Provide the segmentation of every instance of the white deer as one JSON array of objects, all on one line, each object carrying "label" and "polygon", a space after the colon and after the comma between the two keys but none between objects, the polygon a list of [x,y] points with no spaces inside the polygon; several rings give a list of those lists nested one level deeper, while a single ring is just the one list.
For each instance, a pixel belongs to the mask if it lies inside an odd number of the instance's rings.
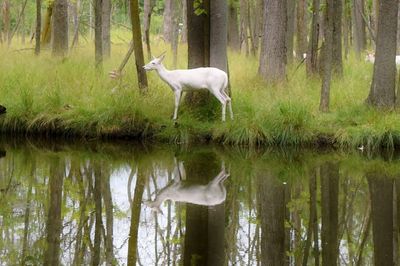
[{"label": "white deer", "polygon": [[226,190],[222,182],[230,175],[226,171],[224,165],[222,165],[220,173],[206,185],[192,184],[186,184],[182,180],[186,176],[183,163],[179,161],[174,170],[174,179],[170,184],[160,190],[153,201],[149,200],[144,203],[154,211],[162,213],[160,207],[163,202],[167,200],[171,200],[175,202],[183,202],[207,206],[214,206],[223,203],[226,198]]},{"label": "white deer", "polygon": [[227,103],[229,110],[231,119],[233,119],[233,115],[231,103],[231,98],[227,95],[226,91],[228,84],[228,77],[226,73],[218,68],[210,67],[205,67],[183,70],[167,70],[162,63],[165,56],[164,54],[156,58],[155,58],[143,67],[146,71],[156,70],[161,79],[169,85],[174,93],[175,97],[175,105],[173,117],[173,121],[177,119],[178,112],[182,91],[197,90],[205,89],[211,92],[218,100],[222,106],[222,121],[225,121],[226,107]]},{"label": "white deer", "polygon": [[[370,63],[374,63],[375,61],[375,54],[373,53],[367,53],[367,55],[365,57],[365,61]],[[397,68],[398,67],[400,66],[400,55],[396,55],[395,60]]]}]

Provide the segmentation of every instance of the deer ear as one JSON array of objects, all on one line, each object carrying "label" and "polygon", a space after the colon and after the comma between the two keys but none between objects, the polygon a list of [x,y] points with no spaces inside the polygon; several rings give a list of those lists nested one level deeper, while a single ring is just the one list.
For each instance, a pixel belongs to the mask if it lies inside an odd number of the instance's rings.
[{"label": "deer ear", "polygon": [[157,58],[156,57],[152,55],[153,56],[151,56],[153,60]]},{"label": "deer ear", "polygon": [[161,55],[159,58],[159,62],[162,62],[164,60],[165,56],[165,54]]}]

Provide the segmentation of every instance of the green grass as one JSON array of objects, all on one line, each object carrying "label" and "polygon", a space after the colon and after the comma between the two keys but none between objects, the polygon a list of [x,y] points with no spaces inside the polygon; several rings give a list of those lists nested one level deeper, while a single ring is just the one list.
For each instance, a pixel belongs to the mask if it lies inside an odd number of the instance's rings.
[{"label": "green grass", "polygon": [[[344,76],[332,82],[330,112],[325,114],[318,111],[320,92],[320,80],[306,78],[304,64],[297,69],[297,62],[288,67],[288,81],[277,85],[270,85],[257,76],[258,62],[256,58],[229,52],[230,72],[235,119],[224,123],[220,122],[220,107],[209,109],[203,108],[202,113],[188,106],[181,105],[178,125],[174,125],[171,119],[173,108],[173,95],[168,86],[161,81],[155,72],[148,73],[149,89],[146,96],[139,95],[133,59],[132,57],[125,70],[125,74],[120,81],[110,80],[107,73],[118,66],[128,48],[129,33],[120,30],[113,35],[112,58],[106,60],[102,73],[96,73],[94,66],[94,54],[92,45],[84,44],[70,52],[69,58],[51,58],[50,51],[46,50],[38,57],[34,56],[32,50],[17,50],[22,47],[0,47],[0,104],[7,106],[7,114],[0,117],[0,127],[2,132],[14,133],[74,136],[96,138],[127,137],[165,142],[182,143],[208,141],[237,145],[291,145],[295,146],[325,143],[337,146],[352,148],[363,145],[371,149],[384,147],[393,148],[400,144],[400,120],[398,111],[381,111],[365,106],[364,101],[367,96],[372,76],[372,66],[351,56],[344,64]],[[152,37],[153,53],[157,54],[170,49],[160,38]],[[181,45],[179,52],[178,68],[185,68],[187,55],[185,45]],[[168,52],[165,62],[166,68],[172,68],[172,55]]]}]

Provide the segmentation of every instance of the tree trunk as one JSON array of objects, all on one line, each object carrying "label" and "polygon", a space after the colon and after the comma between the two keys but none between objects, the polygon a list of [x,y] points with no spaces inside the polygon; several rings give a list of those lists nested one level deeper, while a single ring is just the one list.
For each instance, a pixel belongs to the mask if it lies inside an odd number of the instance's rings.
[{"label": "tree trunk", "polygon": [[68,49],[68,4],[67,0],[55,0],[54,4],[53,25],[53,39],[52,54],[58,56],[66,56]]},{"label": "tree trunk", "polygon": [[310,40],[308,48],[308,54],[306,62],[307,68],[307,72],[308,76],[310,76],[316,73],[317,73],[318,67],[318,55],[319,33],[319,27],[320,29],[319,20],[319,16],[320,0],[313,0],[312,9],[312,22],[310,36]]},{"label": "tree trunk", "polygon": [[153,1],[151,0],[145,0],[144,3],[143,22],[143,33],[144,31],[143,39],[146,45],[147,51],[147,57],[149,61],[150,61],[152,57],[151,56],[150,35],[149,34],[150,30],[151,18],[153,7]]},{"label": "tree trunk", "polygon": [[54,1],[50,3],[46,3],[48,4],[45,17],[44,22],[42,33],[42,45],[47,46],[50,42],[51,38],[51,34],[52,30],[51,23],[53,13]]},{"label": "tree trunk", "polygon": [[187,8],[187,0],[182,0],[182,25],[183,23],[182,29],[181,42],[183,43],[187,43],[187,34],[188,30],[187,23],[187,13],[188,15]]},{"label": "tree trunk", "polygon": [[173,14],[174,10],[173,3],[174,0],[165,0],[164,4],[163,21],[163,33],[164,41],[170,43],[172,39],[173,23]]},{"label": "tree trunk", "polygon": [[263,39],[261,48],[260,63],[258,72],[267,81],[275,82],[284,80],[286,75],[286,49],[287,11],[286,5],[288,1],[274,0],[267,0],[265,4],[264,11],[265,22]]},{"label": "tree trunk", "polygon": [[102,7],[103,12],[102,15],[102,27],[103,51],[103,55],[107,58],[109,58],[111,54],[111,38],[110,34],[111,24],[111,11],[112,5],[111,0],[103,0]]},{"label": "tree trunk", "polygon": [[300,0],[298,1],[297,10],[297,41],[296,54],[298,59],[301,60],[303,59],[303,54],[307,53],[307,4],[306,0]]},{"label": "tree trunk", "polygon": [[228,73],[227,65],[228,67],[227,56],[227,19],[227,13],[228,9],[226,1],[211,1],[210,4],[210,66],[218,68]]},{"label": "tree trunk", "polygon": [[334,20],[333,21],[333,35],[332,66],[333,73],[339,76],[343,76],[342,50],[342,26],[343,0],[334,0],[333,11]]},{"label": "tree trunk", "polygon": [[36,0],[36,22],[35,41],[35,54],[38,55],[40,54],[40,49],[41,49],[40,45],[41,27],[41,0]]},{"label": "tree trunk", "polygon": [[27,2],[24,3],[26,4],[23,4],[21,12],[21,30],[20,28],[21,36],[21,41],[22,45],[25,45],[25,35],[26,37],[25,30],[26,30],[25,27],[26,27],[25,18],[26,18],[24,10],[25,10],[25,7]]},{"label": "tree trunk", "polygon": [[322,81],[321,92],[320,105],[319,109],[323,112],[329,112],[330,95],[330,91],[332,70],[333,31],[334,7],[334,0],[327,0],[325,9],[324,24],[325,28],[324,29],[324,35],[322,57],[322,61],[323,67],[322,72]]},{"label": "tree trunk", "polygon": [[[296,4],[295,0],[287,0],[287,31],[286,36],[287,58],[287,62],[290,63],[293,61],[293,57],[294,39],[295,19],[295,12]],[[306,31],[306,29],[303,30]]]},{"label": "tree trunk", "polygon": [[73,23],[74,27],[73,34],[73,38],[71,46],[71,49],[77,45],[79,41],[79,23],[80,23],[79,19],[80,1],[81,0],[76,0],[75,4],[74,2],[73,5],[73,9],[72,7],[73,13]]},{"label": "tree trunk", "polygon": [[[210,65],[210,20],[209,13],[210,15],[209,0],[205,0],[198,8],[194,9],[193,5],[195,0],[187,0],[187,20],[188,34],[187,38],[188,44],[188,68],[190,69],[200,67],[206,67]],[[207,91],[200,91],[198,92],[187,92],[185,99],[186,103],[190,105],[200,106],[204,105],[208,102],[210,102],[211,97]]]},{"label": "tree trunk", "polygon": [[321,234],[322,256],[322,265],[327,266],[334,266],[338,265],[338,257],[339,253],[338,244],[338,212],[339,178],[339,168],[337,164],[328,162],[321,166],[321,217],[322,223]]},{"label": "tree trunk", "polygon": [[248,23],[249,25],[248,16],[248,8],[247,1],[245,0],[240,0],[240,50],[242,51],[244,50],[247,57],[249,54],[249,50],[248,31]]},{"label": "tree trunk", "polygon": [[143,93],[147,90],[148,83],[147,82],[147,76],[145,70],[143,69],[144,63],[144,59],[142,43],[141,30],[140,26],[139,9],[139,5],[138,0],[130,0],[130,11],[131,17],[132,33],[132,37],[134,49],[136,69],[138,78],[138,83],[140,91]]},{"label": "tree trunk", "polygon": [[351,14],[350,1],[352,0],[344,0],[344,8],[343,13],[344,11],[343,18],[343,38],[344,52],[344,56],[346,60],[348,57],[350,44],[351,26]]},{"label": "tree trunk", "polygon": [[9,44],[10,46],[10,23],[11,19],[10,14],[10,4],[9,0],[3,0],[2,15],[3,13],[3,29],[4,27],[3,33],[4,39],[8,46]]},{"label": "tree trunk", "polygon": [[386,14],[383,16],[379,16],[378,22],[377,41],[373,77],[369,94],[366,103],[378,107],[386,107],[390,108],[395,106],[395,89],[396,67],[395,61],[396,51],[397,22],[398,8],[398,2],[394,3],[393,0],[381,0],[379,14]]},{"label": "tree trunk", "polygon": [[95,63],[96,67],[101,69],[103,64],[103,20],[103,14],[102,16],[103,10],[103,0],[95,0],[94,5],[95,25]]},{"label": "tree trunk", "polygon": [[106,265],[110,266],[115,264],[115,262],[113,248],[113,230],[114,226],[113,207],[112,195],[110,185],[110,179],[111,177],[109,171],[107,171],[107,175],[103,173],[103,177],[104,183],[102,186],[102,193],[104,204],[105,211],[106,215],[106,234],[105,241]]},{"label": "tree trunk", "polygon": [[229,23],[228,28],[228,46],[232,49],[239,52],[240,48],[239,30],[238,27],[238,15],[237,8],[235,4],[235,3],[230,1],[229,3],[228,12],[229,15],[228,20]]},{"label": "tree trunk", "polygon": [[180,6],[180,0],[172,0],[172,7],[171,5],[172,13],[172,22],[171,43],[171,47],[173,55],[173,67],[176,68],[177,66],[178,55],[179,31],[179,14],[181,13]]},{"label": "tree trunk", "polygon": [[[393,179],[380,173],[374,172],[370,173],[367,173],[367,178],[369,186],[372,211],[372,227],[374,250],[374,264],[382,266],[390,265],[394,265],[393,240],[393,188],[394,184]],[[379,20],[385,16],[380,16],[378,22],[378,35],[379,33]],[[379,13],[384,12],[382,8]]]},{"label": "tree trunk", "polygon": [[46,226],[46,231],[47,235],[46,240],[47,245],[44,257],[44,265],[46,266],[59,265],[60,241],[62,230],[62,218],[61,213],[62,199],[63,177],[63,171],[64,169],[61,162],[60,158],[54,158],[51,162],[50,168],[49,187],[49,206],[47,219]]},{"label": "tree trunk", "polygon": [[353,12],[354,37],[353,37],[355,44],[355,50],[358,57],[360,58],[361,53],[366,47],[366,31],[365,26],[366,28],[365,22],[363,16],[365,16],[364,5],[364,0],[354,0],[353,7]]}]

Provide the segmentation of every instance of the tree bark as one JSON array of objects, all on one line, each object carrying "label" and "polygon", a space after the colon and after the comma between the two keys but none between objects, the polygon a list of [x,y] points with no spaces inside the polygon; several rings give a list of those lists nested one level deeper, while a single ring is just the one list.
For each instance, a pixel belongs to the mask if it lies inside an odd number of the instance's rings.
[{"label": "tree bark", "polygon": [[354,0],[353,7],[353,19],[354,31],[353,29],[354,37],[353,37],[355,44],[355,50],[358,57],[360,58],[361,53],[366,47],[366,31],[365,26],[366,28],[365,22],[363,16],[365,16],[364,5],[364,0]]},{"label": "tree bark", "polygon": [[332,63],[333,41],[333,30],[334,8],[334,0],[327,0],[325,9],[324,24],[325,28],[324,29],[324,35],[322,56],[323,60],[322,61],[323,67],[321,92],[320,105],[319,109],[323,112],[329,112],[330,94],[330,90],[332,71]]},{"label": "tree bark", "polygon": [[54,4],[53,25],[53,37],[52,54],[56,56],[66,56],[68,51],[68,4],[67,0],[55,0]]},{"label": "tree bark", "polygon": [[249,51],[248,30],[249,25],[248,16],[248,5],[246,0],[240,0],[240,50],[242,51],[244,50],[247,57],[249,55]]},{"label": "tree bark", "polygon": [[171,36],[171,47],[173,55],[173,67],[176,68],[177,66],[178,55],[179,31],[179,14],[181,13],[180,6],[180,0],[172,0],[172,7],[171,5],[172,13],[172,26],[171,31],[172,29]]},{"label": "tree bark", "polygon": [[76,0],[73,4],[72,2],[73,18],[73,23],[74,27],[73,34],[73,38],[71,46],[71,49],[77,45],[79,40],[79,23],[80,23],[79,19],[80,1],[81,0]]},{"label": "tree bark", "polygon": [[151,0],[145,0],[144,3],[143,22],[143,30],[144,34],[143,35],[143,39],[146,45],[147,51],[147,57],[149,61],[150,61],[152,57],[151,56],[150,36],[149,33],[150,31],[151,17],[153,9],[153,1]]},{"label": "tree bark", "polygon": [[287,19],[286,20],[287,12],[287,1],[275,0],[267,0],[265,3],[264,12],[265,22],[263,39],[261,49],[259,68],[258,72],[264,79],[271,82],[275,82],[284,80],[286,76],[286,41]]},{"label": "tree bark", "polygon": [[143,68],[144,64],[144,57],[143,52],[141,32],[139,14],[139,7],[138,0],[130,0],[130,11],[131,17],[132,33],[132,37],[134,49],[136,69],[138,78],[138,83],[140,91],[143,93],[147,90],[148,85],[146,72]]},{"label": "tree bark", "polygon": [[377,43],[374,66],[373,77],[369,94],[366,103],[373,106],[379,107],[392,108],[395,104],[395,90],[396,68],[395,60],[396,52],[397,21],[398,11],[398,5],[397,1],[391,0],[381,0],[379,13],[386,15],[382,16],[379,16],[378,22]]},{"label": "tree bark", "polygon": [[310,40],[308,48],[308,54],[306,62],[306,67],[308,76],[310,76],[318,72],[318,55],[319,33],[319,16],[320,0],[313,0],[312,9],[312,22],[310,36]]},{"label": "tree bark", "polygon": [[41,49],[40,45],[41,27],[41,0],[36,0],[36,22],[35,41],[35,54],[38,55],[40,54],[40,49]]},{"label": "tree bark", "polygon": [[[287,31],[286,36],[287,58],[287,62],[290,63],[293,61],[293,57],[294,39],[295,19],[296,1],[294,0],[286,0],[287,2]],[[304,30],[306,33],[306,28]]]},{"label": "tree bark", "polygon": [[342,50],[342,22],[343,4],[343,0],[334,0],[333,11],[334,20],[333,21],[333,33],[332,67],[333,73],[339,76],[343,76]]},{"label": "tree bark", "polygon": [[44,21],[42,33],[42,39],[41,44],[45,46],[46,46],[50,43],[52,30],[51,23],[53,13],[54,1],[50,3],[48,3],[48,4]]},{"label": "tree bark", "polygon": [[307,15],[306,17],[307,9],[307,4],[306,0],[300,0],[298,1],[297,10],[297,32],[296,41],[297,39],[296,54],[298,59],[301,60],[303,59],[303,54],[307,53]]},{"label": "tree bark", "polygon": [[187,13],[188,15],[187,8],[188,10],[187,5],[188,4],[187,0],[182,0],[182,25],[181,42],[183,43],[187,43],[187,35],[188,31],[187,22]]},{"label": "tree bark", "polygon": [[103,0],[102,15],[102,26],[103,52],[103,56],[107,58],[111,57],[111,38],[110,34],[111,24],[111,11],[112,5],[111,0]]},{"label": "tree bark", "polygon": [[[187,38],[188,44],[188,68],[190,69],[200,67],[208,67],[210,64],[210,16],[209,18],[210,11],[209,0],[204,0],[200,6],[195,9],[193,6],[195,0],[187,0],[187,20],[188,34]],[[186,103],[191,105],[200,106],[210,101],[211,97],[208,92],[201,91],[199,92],[187,92],[185,99]]]},{"label": "tree bark", "polygon": [[228,73],[227,65],[228,67],[227,56],[227,27],[227,13],[228,9],[226,1],[212,1],[210,3],[210,66],[218,68]]},{"label": "tree bark", "polygon": [[95,30],[94,28],[95,34],[95,62],[96,68],[97,68],[101,69],[103,64],[103,11],[103,0],[95,0],[94,4],[95,26]]},{"label": "tree bark", "polygon": [[165,0],[164,4],[163,21],[163,33],[164,41],[170,43],[172,39],[173,23],[173,14],[174,10],[173,3],[174,0]]},{"label": "tree bark", "polygon": [[229,15],[228,20],[229,23],[228,28],[228,46],[232,49],[236,51],[240,51],[240,41],[239,37],[238,20],[238,15],[237,8],[234,2],[230,1],[229,3],[228,12]]},{"label": "tree bark", "polygon": [[3,33],[4,39],[8,46],[9,44],[10,46],[10,23],[11,19],[10,14],[10,4],[9,0],[3,0],[2,12],[3,16]]}]

